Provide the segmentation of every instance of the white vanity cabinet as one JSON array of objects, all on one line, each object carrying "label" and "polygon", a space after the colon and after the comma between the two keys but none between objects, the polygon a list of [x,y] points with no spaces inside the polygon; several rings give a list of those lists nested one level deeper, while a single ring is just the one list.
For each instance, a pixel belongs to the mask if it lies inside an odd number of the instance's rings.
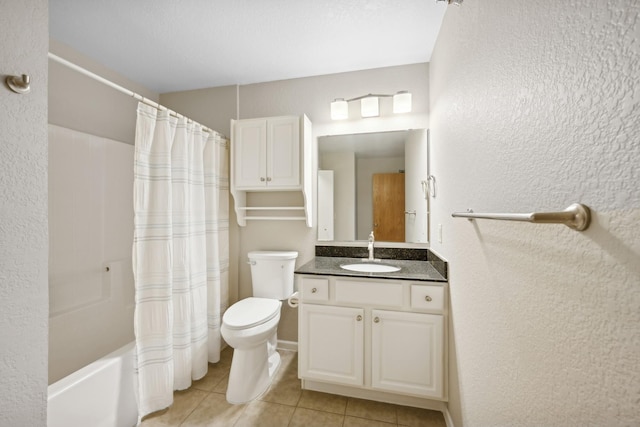
[{"label": "white vanity cabinet", "polygon": [[252,119],[234,121],[232,139],[232,155],[234,183],[236,189],[243,190],[288,190],[301,188],[300,160],[300,117],[295,116],[271,117],[270,118]]},{"label": "white vanity cabinet", "polygon": [[351,385],[362,386],[364,379],[363,363],[364,359],[364,310],[360,308],[329,306],[313,304],[301,304],[299,315],[302,320],[299,331],[299,347],[305,348],[305,357],[298,360],[305,377]]},{"label": "white vanity cabinet", "polygon": [[446,401],[445,378],[445,283],[392,280],[334,276],[296,275],[297,284],[300,294],[299,317],[299,376],[302,380],[302,388],[376,400],[419,406],[427,399]]},{"label": "white vanity cabinet", "polygon": [[372,388],[421,396],[442,398],[443,388],[443,316],[428,314],[379,310],[372,310],[371,355],[372,379]]}]

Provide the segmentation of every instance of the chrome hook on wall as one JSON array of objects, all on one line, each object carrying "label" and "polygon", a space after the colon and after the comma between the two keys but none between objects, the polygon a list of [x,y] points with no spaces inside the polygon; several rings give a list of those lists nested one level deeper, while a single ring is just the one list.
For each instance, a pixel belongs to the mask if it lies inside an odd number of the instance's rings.
[{"label": "chrome hook on wall", "polygon": [[5,81],[9,88],[16,93],[21,94],[25,94],[30,92],[30,79],[29,75],[23,74],[20,76],[8,76]]}]

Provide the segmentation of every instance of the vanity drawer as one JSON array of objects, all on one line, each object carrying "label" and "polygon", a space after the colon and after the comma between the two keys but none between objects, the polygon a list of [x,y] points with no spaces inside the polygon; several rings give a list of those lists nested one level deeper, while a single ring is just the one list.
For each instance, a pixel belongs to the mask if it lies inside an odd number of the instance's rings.
[{"label": "vanity drawer", "polygon": [[336,302],[363,304],[369,305],[393,307],[401,307],[403,300],[403,288],[401,284],[397,283],[367,282],[365,281],[345,280],[336,280],[335,289],[335,298]]},{"label": "vanity drawer", "polygon": [[326,278],[310,278],[306,277],[301,280],[300,292],[302,301],[328,301],[329,297],[329,280]]},{"label": "vanity drawer", "polygon": [[444,308],[444,287],[440,286],[418,285],[411,285],[411,308],[415,309],[439,311],[440,313]]}]

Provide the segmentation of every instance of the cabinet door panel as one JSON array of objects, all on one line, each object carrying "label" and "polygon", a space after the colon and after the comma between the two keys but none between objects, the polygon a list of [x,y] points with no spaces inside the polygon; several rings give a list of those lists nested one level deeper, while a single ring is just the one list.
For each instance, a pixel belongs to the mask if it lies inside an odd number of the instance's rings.
[{"label": "cabinet door panel", "polygon": [[266,154],[267,146],[266,142],[267,132],[267,124],[266,120],[244,120],[236,122],[235,134],[233,143],[234,157],[234,170],[235,184],[236,188],[264,188],[266,184],[267,171],[266,170]]},{"label": "cabinet door panel", "polygon": [[364,309],[301,304],[299,313],[300,319],[299,342],[299,377],[304,378],[321,380],[335,383],[353,385],[363,385],[363,323]]},{"label": "cabinet door panel", "polygon": [[428,397],[443,397],[443,317],[438,315],[372,310],[372,387],[381,390],[399,392]]},{"label": "cabinet door panel", "polygon": [[295,117],[286,117],[268,120],[268,127],[267,150],[267,178],[269,187],[294,187],[300,185],[300,140],[299,119]]}]

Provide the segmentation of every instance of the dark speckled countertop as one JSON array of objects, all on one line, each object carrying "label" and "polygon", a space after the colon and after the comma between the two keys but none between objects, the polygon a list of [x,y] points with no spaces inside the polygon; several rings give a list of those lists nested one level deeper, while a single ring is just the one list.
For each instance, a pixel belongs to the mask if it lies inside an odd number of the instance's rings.
[{"label": "dark speckled countertop", "polygon": [[401,267],[400,271],[384,273],[376,273],[356,272],[343,269],[339,265],[348,264],[370,262],[361,258],[335,257],[316,256],[315,258],[298,268],[294,273],[299,274],[324,275],[358,277],[407,280],[447,282],[447,279],[440,274],[429,261],[424,261],[397,259],[383,259],[379,263]]}]

